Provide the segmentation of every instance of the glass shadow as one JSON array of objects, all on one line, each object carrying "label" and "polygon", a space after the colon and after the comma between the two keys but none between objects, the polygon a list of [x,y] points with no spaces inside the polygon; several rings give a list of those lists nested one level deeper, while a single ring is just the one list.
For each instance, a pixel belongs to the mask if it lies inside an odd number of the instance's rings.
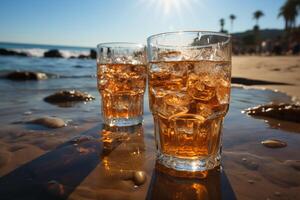
[{"label": "glass shadow", "polygon": [[102,124],[83,133],[79,136],[61,145],[49,152],[17,168],[13,171],[5,175],[0,178],[0,198],[5,200],[20,199],[28,200],[35,199],[41,199],[45,200],[56,199],[66,199],[72,192],[97,165],[101,162],[100,157],[103,151],[103,143],[98,140],[99,136],[99,132],[102,128]]},{"label": "glass shadow", "polygon": [[[51,151],[21,166],[0,178],[0,199],[6,200],[25,199],[23,200],[41,199],[46,200],[63,199],[67,199],[69,196],[94,169],[100,164],[107,166],[111,170],[119,167],[126,169],[125,163],[130,164],[134,164],[134,166],[143,166],[143,154],[139,152],[144,150],[143,129],[142,125],[127,127],[111,127],[101,124],[87,131],[57,147]],[[112,158],[109,156],[115,149],[122,159],[128,162],[121,162]],[[100,173],[107,173],[106,169]]]}]

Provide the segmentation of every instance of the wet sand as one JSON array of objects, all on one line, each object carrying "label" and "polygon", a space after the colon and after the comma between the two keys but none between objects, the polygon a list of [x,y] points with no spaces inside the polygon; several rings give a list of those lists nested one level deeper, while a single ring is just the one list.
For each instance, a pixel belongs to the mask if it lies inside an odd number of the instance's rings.
[{"label": "wet sand", "polygon": [[[232,90],[232,98],[229,112],[225,120],[223,132],[223,171],[210,172],[209,178],[205,180],[176,178],[155,170],[155,149],[152,118],[146,103],[145,106],[144,125],[121,129],[111,129],[102,125],[98,110],[99,100],[85,104],[79,104],[74,107],[58,107],[36,100],[34,104],[36,108],[31,115],[17,114],[17,110],[9,115],[2,122],[2,128],[0,132],[0,158],[0,195],[6,199],[30,199],[34,198],[51,199],[59,198],[66,199],[121,199],[171,199],[177,196],[190,199],[200,198],[205,199],[296,199],[300,195],[299,146],[300,140],[299,123],[287,122],[270,119],[271,123],[245,115],[240,111],[249,107],[270,102],[290,102],[291,98],[281,93],[266,90],[246,89],[235,86]],[[45,114],[51,110],[58,116],[68,121],[68,126],[56,129],[50,129],[31,124],[13,123],[8,122],[30,119],[35,115]],[[287,147],[276,149],[272,149],[262,146],[261,141],[271,138],[279,139],[287,143]],[[139,171],[145,172],[145,180],[139,184],[133,174]],[[72,140],[74,137],[82,134],[91,136],[87,138]],[[38,93],[38,99],[47,95],[49,91]],[[19,105],[18,109],[28,109],[26,103]],[[104,142],[108,139],[113,138],[116,142]],[[83,133],[90,129],[88,133]]]},{"label": "wet sand", "polygon": [[288,95],[297,97],[299,102],[300,96],[300,56],[273,56],[269,57],[265,56],[233,56],[232,61],[232,76],[266,81],[286,83],[291,85],[285,85],[277,84],[279,85],[259,84],[254,84],[260,88],[266,88],[274,90],[278,90],[282,92],[287,93]]},{"label": "wet sand", "polygon": [[[104,134],[100,113],[100,100],[96,87],[96,79],[92,77],[79,79],[50,79],[39,82],[16,82],[4,80],[0,80],[2,99],[0,106],[1,117],[0,126],[0,193],[1,199],[118,199],[171,199],[177,197],[192,199],[198,198],[210,199],[297,199],[300,195],[299,147],[300,141],[300,124],[298,123],[266,118],[254,118],[240,112],[247,108],[271,102],[280,103],[289,103],[293,100],[283,93],[267,90],[233,87],[230,109],[224,123],[223,138],[222,171],[213,171],[207,180],[184,179],[172,177],[155,170],[155,148],[152,118],[147,104],[148,100],[145,95],[145,113],[143,126],[132,127],[127,130],[107,130],[109,134]],[[235,79],[236,83],[249,85],[253,87],[278,89],[282,91],[299,97],[299,57],[233,57],[233,76],[242,78]],[[63,89],[74,89],[78,89],[89,93],[96,97],[95,101],[74,104],[70,107],[62,107],[42,101],[45,97]],[[32,124],[24,123],[43,116],[58,117],[62,119],[67,123],[66,127],[54,129]],[[263,146],[261,140],[276,139],[286,142],[287,146],[283,148],[274,149]],[[102,141],[103,136],[117,138],[117,142],[111,144]],[[133,174],[140,171],[145,172],[145,180],[138,180]],[[71,139],[82,134],[91,137],[75,140]],[[268,82],[280,82],[289,84],[272,84]]]}]

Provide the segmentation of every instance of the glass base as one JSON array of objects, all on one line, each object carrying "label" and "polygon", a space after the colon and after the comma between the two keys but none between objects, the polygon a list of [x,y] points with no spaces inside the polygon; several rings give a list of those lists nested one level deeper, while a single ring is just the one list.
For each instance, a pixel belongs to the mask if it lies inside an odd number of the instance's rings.
[{"label": "glass base", "polygon": [[196,159],[188,159],[180,158],[168,155],[165,155],[159,152],[158,153],[157,158],[157,162],[165,166],[165,167],[179,171],[195,172],[198,171],[206,171],[214,168],[218,166],[220,166],[220,160],[221,158],[220,153],[213,155]]},{"label": "glass base", "polygon": [[103,120],[106,125],[113,126],[130,126],[140,124],[143,122],[143,117],[141,116],[136,116],[138,117],[130,118],[112,118],[106,119],[104,118]]}]

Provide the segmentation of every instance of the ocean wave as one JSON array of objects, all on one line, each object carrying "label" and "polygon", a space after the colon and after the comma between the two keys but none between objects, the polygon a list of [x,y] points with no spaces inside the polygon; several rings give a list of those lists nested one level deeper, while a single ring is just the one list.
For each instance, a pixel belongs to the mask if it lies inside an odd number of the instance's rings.
[{"label": "ocean wave", "polygon": [[12,49],[15,51],[19,53],[24,53],[28,55],[28,56],[37,57],[43,57],[44,55],[44,53],[48,50],[43,49],[39,49],[33,48],[35,49]]},{"label": "ocean wave", "polygon": [[94,78],[97,76],[95,75],[59,75],[59,76],[55,78]]},{"label": "ocean wave", "polygon": [[[48,51],[49,51],[49,49],[45,49],[33,48],[31,49],[10,49],[20,53],[24,53],[28,55],[28,56],[35,57],[44,57],[44,53]],[[89,56],[90,52],[86,50],[78,51],[80,50],[58,50],[64,58],[76,57],[76,58],[80,56],[80,55]]]},{"label": "ocean wave", "polygon": [[88,51],[77,51],[63,50],[59,50],[65,59],[66,58],[75,57],[79,57],[80,55],[89,56],[90,52]]}]

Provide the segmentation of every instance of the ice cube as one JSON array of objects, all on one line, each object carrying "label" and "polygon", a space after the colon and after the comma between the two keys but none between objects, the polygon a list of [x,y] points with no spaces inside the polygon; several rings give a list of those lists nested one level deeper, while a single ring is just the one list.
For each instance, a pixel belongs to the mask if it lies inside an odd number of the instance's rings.
[{"label": "ice cube", "polygon": [[228,81],[224,79],[220,78],[218,81],[217,87],[216,90],[216,95],[218,100],[220,104],[227,104],[229,103],[230,91],[230,81]]},{"label": "ice cube", "polygon": [[203,76],[201,75],[205,74],[211,74],[211,73],[214,68],[215,63],[210,61],[201,61],[194,65],[194,73],[197,75]]},{"label": "ice cube", "polygon": [[174,130],[175,134],[181,134],[179,135],[185,134],[190,135],[195,134],[198,132],[202,125],[205,119],[202,117],[198,115],[188,114],[177,114],[170,118],[170,128],[171,126]]},{"label": "ice cube", "polygon": [[110,79],[106,79],[106,83],[107,84],[103,85],[103,89],[109,93],[111,93],[111,94],[117,91],[119,91],[119,87],[116,85],[114,80]]},{"label": "ice cube", "polygon": [[186,64],[188,63],[181,62],[177,62],[174,64],[173,65],[171,69],[172,71],[172,75],[177,76],[186,76],[188,71],[188,67],[190,67]]},{"label": "ice cube", "polygon": [[167,93],[167,91],[166,91],[161,88],[155,88],[150,86],[149,91],[149,96],[150,108],[152,112],[155,112],[156,111],[158,106],[156,105],[161,105],[162,103],[163,98]]},{"label": "ice cube", "polygon": [[170,93],[164,96],[164,101],[167,105],[180,106],[185,106],[189,104],[190,97],[189,99],[189,97],[186,93],[179,92],[177,93]]},{"label": "ice cube", "polygon": [[213,108],[212,110],[211,106],[201,103],[197,103],[196,106],[196,113],[201,116],[205,118],[207,118],[213,114]]},{"label": "ice cube", "polygon": [[189,94],[193,99],[203,101],[208,101],[212,99],[215,95],[216,91],[215,81],[217,81],[213,79],[209,76],[205,74],[202,76],[192,74],[188,77],[187,86],[188,87],[187,89]]},{"label": "ice cube", "polygon": [[171,117],[173,115],[187,113],[189,108],[189,103],[190,99],[188,95],[186,93],[182,93],[178,92],[179,93],[169,93],[164,96],[160,105],[156,104],[157,108],[157,112],[158,112],[162,115],[167,117]]}]

